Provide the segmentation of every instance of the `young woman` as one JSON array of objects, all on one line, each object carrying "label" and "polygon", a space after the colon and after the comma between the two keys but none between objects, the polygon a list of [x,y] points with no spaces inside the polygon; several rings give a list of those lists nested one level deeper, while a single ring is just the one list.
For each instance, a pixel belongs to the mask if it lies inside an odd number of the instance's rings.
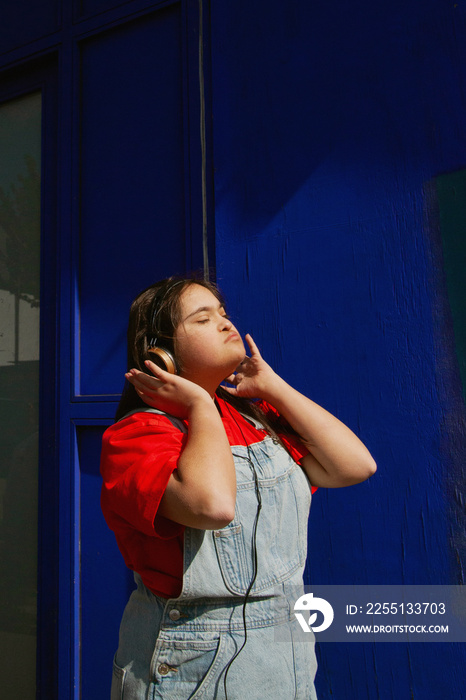
[{"label": "young woman", "polygon": [[316,668],[313,643],[306,642],[293,614],[293,604],[302,593],[302,576],[306,558],[308,516],[312,487],[338,487],[358,483],[375,473],[375,462],[359,439],[340,421],[287,384],[265,362],[250,335],[246,335],[249,354],[228,315],[217,287],[202,280],[169,278],[150,287],[137,297],[130,311],[127,382],[115,423],[104,434],[101,469],[103,478],[102,509],[128,567],[134,571],[137,588],[131,596],[122,619],[119,644],[114,663],[112,699],[135,700],[151,699],[308,700],[315,698],[314,679]]}]

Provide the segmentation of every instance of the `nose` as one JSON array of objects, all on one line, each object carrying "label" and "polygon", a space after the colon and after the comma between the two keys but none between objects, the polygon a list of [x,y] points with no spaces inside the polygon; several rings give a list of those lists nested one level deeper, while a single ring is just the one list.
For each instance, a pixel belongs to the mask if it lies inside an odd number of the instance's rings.
[{"label": "nose", "polygon": [[221,330],[230,330],[233,326],[231,320],[223,316],[222,315],[220,326]]}]

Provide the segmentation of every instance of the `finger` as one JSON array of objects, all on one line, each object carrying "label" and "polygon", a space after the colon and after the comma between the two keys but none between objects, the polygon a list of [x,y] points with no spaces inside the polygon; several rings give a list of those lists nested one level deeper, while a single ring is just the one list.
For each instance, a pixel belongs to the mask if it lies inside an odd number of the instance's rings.
[{"label": "finger", "polygon": [[237,389],[238,388],[234,387],[223,386],[223,389],[233,396],[237,395]]},{"label": "finger", "polygon": [[131,384],[135,385],[135,383],[139,381],[138,376],[138,374],[142,374],[136,370],[131,370],[125,374],[125,377]]},{"label": "finger", "polygon": [[146,388],[142,384],[137,375],[130,372],[125,374],[125,377],[139,395],[142,396],[145,394]]},{"label": "finger", "polygon": [[237,378],[235,374],[233,372],[232,374],[227,377],[226,377],[224,381],[226,381],[232,384],[235,384],[237,380]]},{"label": "finger", "polygon": [[146,366],[156,378],[162,381],[172,376],[174,376],[167,372],[161,368],[153,362],[149,360],[145,360],[144,364],[147,365]]},{"label": "finger", "polygon": [[251,357],[261,357],[261,356],[260,352],[251,335],[250,334],[246,334],[245,338],[247,342],[251,352]]},{"label": "finger", "polygon": [[138,392],[142,391],[147,394],[155,393],[164,386],[164,382],[152,376],[142,372],[130,371],[125,376],[127,380],[131,383]]},{"label": "finger", "polygon": [[[137,379],[143,381],[150,381],[154,380],[154,377],[150,375],[135,368],[131,368],[124,376],[130,381]],[[157,369],[161,369],[154,365],[149,360],[149,364],[153,365]],[[162,376],[158,376],[159,381],[162,381]],[[152,367],[147,368],[152,371]],[[162,372],[164,370],[159,370]],[[154,375],[155,377],[155,372]]]},{"label": "finger", "polygon": [[125,375],[127,377],[132,376],[136,376],[141,373],[141,371],[135,368],[133,368],[129,370],[128,371]]},{"label": "finger", "polygon": [[143,384],[149,386],[153,386],[155,381],[161,384],[161,380],[155,377],[148,374],[135,369],[131,369],[125,376],[133,385],[136,383]]},{"label": "finger", "polygon": [[235,373],[236,375],[242,371],[247,363],[251,358],[250,357],[246,355],[240,363],[235,370]]},{"label": "finger", "polygon": [[165,383],[163,380],[151,375],[149,375],[142,373],[136,377],[134,381],[143,386],[149,388],[157,388],[161,387]]},{"label": "finger", "polygon": [[135,378],[131,383],[136,391],[140,396],[155,397],[158,395],[158,391],[163,387],[163,383],[159,383],[158,386],[147,386],[142,383]]}]

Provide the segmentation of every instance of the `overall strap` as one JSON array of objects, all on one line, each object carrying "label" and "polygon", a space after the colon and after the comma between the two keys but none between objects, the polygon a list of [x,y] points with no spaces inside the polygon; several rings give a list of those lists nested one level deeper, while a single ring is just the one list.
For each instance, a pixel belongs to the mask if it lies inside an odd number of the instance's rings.
[{"label": "overall strap", "polygon": [[182,433],[187,433],[188,431],[187,427],[183,420],[177,417],[171,415],[161,410],[150,407],[145,408],[138,408],[131,411],[124,415],[118,422],[136,413],[152,413],[161,415],[166,417],[172,424],[175,428],[179,429]]}]

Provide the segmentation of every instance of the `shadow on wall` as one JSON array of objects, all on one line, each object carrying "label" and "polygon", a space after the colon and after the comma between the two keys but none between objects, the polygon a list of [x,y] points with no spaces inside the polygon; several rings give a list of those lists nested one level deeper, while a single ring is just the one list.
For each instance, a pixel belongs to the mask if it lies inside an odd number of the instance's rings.
[{"label": "shadow on wall", "polygon": [[[438,172],[459,168],[458,150],[454,145],[455,121],[460,133],[462,95],[460,73],[466,61],[465,49],[456,36],[465,26],[464,10],[457,5],[445,6],[431,0],[411,3],[363,0],[355,11],[353,3],[296,2],[259,5],[242,1],[232,4],[223,2],[213,4],[213,53],[214,123],[217,211],[225,209],[238,237],[256,234],[308,182],[300,212],[288,212],[287,226],[300,225],[300,213],[313,222],[336,220],[343,215],[378,216],[384,203],[373,197],[374,185],[382,190],[386,206],[395,206],[410,178],[430,179],[432,166]],[[337,182],[355,183],[342,193]]]}]

